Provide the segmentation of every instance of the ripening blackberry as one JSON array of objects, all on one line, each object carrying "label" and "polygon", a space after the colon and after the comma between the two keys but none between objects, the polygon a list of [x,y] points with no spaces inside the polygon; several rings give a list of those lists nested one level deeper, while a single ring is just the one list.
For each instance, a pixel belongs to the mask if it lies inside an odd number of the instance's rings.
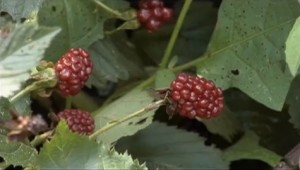
[{"label": "ripening blackberry", "polygon": [[189,75],[185,73],[180,73],[177,77],[171,84],[170,92],[171,90],[170,96],[172,100],[174,107],[174,102],[176,105],[176,110],[179,115],[193,119],[197,117],[204,119],[207,119],[212,117],[216,117],[223,111],[224,107],[224,98],[223,93],[221,89],[215,86],[213,82],[202,77],[194,76]]}]

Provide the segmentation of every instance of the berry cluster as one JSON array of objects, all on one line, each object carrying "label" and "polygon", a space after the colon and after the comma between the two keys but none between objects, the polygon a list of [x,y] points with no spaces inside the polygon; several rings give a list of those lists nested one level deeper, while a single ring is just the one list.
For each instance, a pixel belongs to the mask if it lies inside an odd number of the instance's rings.
[{"label": "berry cluster", "polygon": [[78,133],[82,135],[89,135],[93,133],[95,127],[94,120],[90,113],[76,109],[67,109],[63,111],[58,113],[58,117],[61,119],[67,120],[66,121],[71,131]]},{"label": "berry cluster", "polygon": [[163,23],[169,22],[172,20],[173,14],[173,10],[164,6],[164,4],[162,0],[140,0],[139,5],[139,10],[137,16],[138,19],[140,23],[144,24],[147,27],[148,31],[152,32],[157,30],[163,26],[165,24]]},{"label": "berry cluster", "polygon": [[55,69],[58,79],[58,87],[61,92],[64,96],[69,96],[69,95],[73,96],[77,95],[84,86],[87,81],[89,78],[92,72],[93,66],[93,64],[87,51],[84,50],[80,48],[76,49],[72,49],[60,59],[57,63],[55,67]]},{"label": "berry cluster", "polygon": [[223,93],[221,89],[216,87],[213,82],[204,78],[200,77],[194,77],[189,75],[185,73],[180,73],[177,77],[171,84],[171,98],[177,105],[177,112],[182,116],[187,117],[192,119],[196,117],[203,118],[205,119],[218,116],[223,110],[224,106],[224,98]]}]

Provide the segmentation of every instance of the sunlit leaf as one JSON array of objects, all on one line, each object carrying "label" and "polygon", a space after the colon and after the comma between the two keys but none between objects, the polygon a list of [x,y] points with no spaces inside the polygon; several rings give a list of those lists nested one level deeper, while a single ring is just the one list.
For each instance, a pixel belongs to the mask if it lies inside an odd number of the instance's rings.
[{"label": "sunlit leaf", "polygon": [[300,5],[294,0],[277,1],[269,0],[242,0],[224,0],[220,8],[216,27],[208,49],[206,59],[201,61],[197,66],[199,74],[215,81],[217,85],[225,89],[232,87],[237,87],[251,97],[270,108],[277,110],[281,110],[287,94],[291,81],[293,77],[285,62],[285,42],[292,27],[296,19],[300,13]]},{"label": "sunlit leaf", "polygon": [[65,122],[58,124],[57,130],[55,136],[51,140],[44,145],[38,157],[38,161],[40,169],[100,169],[124,169],[145,170],[147,169],[144,164],[140,165],[138,161],[133,159],[126,153],[120,154],[115,151],[105,147],[104,145],[88,139],[88,137],[79,135],[71,132]]},{"label": "sunlit leaf", "polygon": [[198,136],[197,134],[174,128],[161,123],[155,122],[148,127],[139,132],[133,136],[124,138],[119,141],[116,146],[116,149],[122,151],[128,150],[129,153],[136,158],[140,160],[145,161],[148,168],[155,169],[224,169],[224,170],[228,169],[228,165],[222,160],[221,156],[221,152],[217,149],[211,146],[204,145],[205,139]]},{"label": "sunlit leaf", "polygon": [[44,52],[50,43],[53,37],[59,32],[59,28],[39,27],[37,25],[29,24],[22,24],[20,25],[16,25],[15,28],[3,28],[0,37],[0,81],[1,87],[0,96],[8,97],[13,94],[16,90],[19,90],[21,83],[22,83],[29,78],[29,71],[38,64],[38,63],[43,57]]}]

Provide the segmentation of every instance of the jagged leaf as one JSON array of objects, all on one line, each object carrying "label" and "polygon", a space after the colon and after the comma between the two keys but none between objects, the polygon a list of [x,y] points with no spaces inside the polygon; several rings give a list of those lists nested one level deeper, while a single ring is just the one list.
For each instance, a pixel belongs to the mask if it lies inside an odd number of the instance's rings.
[{"label": "jagged leaf", "polygon": [[232,112],[226,107],[224,111],[218,117],[210,119],[204,119],[200,121],[203,122],[211,133],[215,133],[220,135],[226,139],[227,140],[231,142],[232,138],[237,134],[243,130],[241,125],[240,120],[239,121],[233,112]]},{"label": "jagged leaf", "polygon": [[[198,73],[208,78],[213,80],[224,89],[232,87],[237,87],[251,97],[270,108],[277,110],[281,110],[287,94],[292,78],[292,76],[285,62],[285,56],[284,52],[286,39],[293,24],[300,13],[300,5],[294,0],[279,1],[267,0],[262,1],[260,0],[224,0],[220,8],[217,24],[207,52],[207,56],[205,60],[201,60],[198,65]],[[273,11],[277,11],[275,14]]]},{"label": "jagged leaf", "polygon": [[127,150],[134,157],[140,160],[145,161],[149,169],[224,169],[228,169],[228,165],[222,160],[221,156],[221,152],[217,149],[211,146],[204,145],[205,139],[198,136],[197,134],[178,129],[175,127],[170,127],[162,123],[153,122],[149,127],[137,133],[136,135],[124,138],[118,141],[116,148],[119,151],[123,151]]},{"label": "jagged leaf", "polygon": [[9,114],[10,105],[11,107],[9,100],[7,98],[1,97],[0,100],[0,120],[5,121],[11,119],[10,112]]},{"label": "jagged leaf", "polygon": [[174,73],[170,70],[166,69],[162,69],[157,72],[155,83],[155,87],[156,89],[165,88],[169,88],[172,81],[176,78]]},{"label": "jagged leaf", "polygon": [[[91,0],[74,0],[70,1],[66,0],[52,0],[50,1],[45,1],[42,6],[38,13],[38,21],[41,25],[52,26],[58,26],[62,28],[61,32],[55,39],[46,53],[49,60],[55,61],[68,51],[71,48],[86,48],[99,39],[102,39],[104,36],[103,26],[105,21],[113,17],[108,12],[101,8],[97,7],[96,3]],[[120,0],[113,0],[118,2],[119,8],[123,7],[124,3],[120,3],[119,4]],[[108,4],[113,3],[109,1],[104,1]]]},{"label": "jagged leaf", "polygon": [[19,89],[20,85],[27,79],[29,78],[29,70],[38,64],[39,61],[43,56],[45,50],[48,46],[53,37],[60,31],[56,28],[43,27],[39,27],[33,24],[22,24],[20,25],[16,25],[15,28],[9,28],[11,32],[5,32],[6,30],[0,35],[0,81],[1,87],[0,96],[8,97],[15,91]]},{"label": "jagged leaf", "polygon": [[[154,99],[149,95],[147,91],[143,91],[139,89],[136,89],[131,91],[127,94],[113,102],[101,110],[94,112],[96,125],[96,129],[99,129],[110,123],[114,122],[130,114],[138,111],[148,106]],[[115,141],[124,136],[133,135],[138,131],[148,126],[152,121],[155,110],[152,110],[148,112],[144,112],[142,114],[122,123],[117,126],[112,128],[98,136],[97,139],[98,141],[102,141],[107,144],[110,144]]]},{"label": "jagged leaf", "polygon": [[15,102],[13,104],[15,111],[20,115],[31,115],[32,112],[31,107],[31,100],[29,95],[27,95],[19,99]]},{"label": "jagged leaf", "polygon": [[38,154],[35,148],[32,147],[28,145],[26,145],[22,143],[8,143],[5,135],[0,134],[0,157],[2,157],[7,165],[22,166],[28,166],[36,163],[37,156]]},{"label": "jagged leaf", "polygon": [[28,18],[32,16],[35,12],[36,14],[40,6],[44,0],[27,0],[23,1],[17,0],[0,0],[0,11],[2,12],[6,12],[10,14],[14,20],[19,21],[24,18]]},{"label": "jagged leaf", "polygon": [[99,169],[122,169],[145,170],[147,169],[144,164],[140,165],[137,160],[133,160],[127,153],[123,154],[119,154],[115,151],[107,148],[102,144],[96,142],[92,140],[85,136],[81,136],[71,132],[65,122],[63,122],[58,125],[57,130],[55,135],[50,142],[45,143],[39,154],[38,158],[38,162],[41,169]]},{"label": "jagged leaf", "polygon": [[286,51],[285,49],[286,57],[286,61],[292,75],[295,76],[299,68],[300,62],[300,51],[297,45],[298,45],[298,41],[300,37],[300,16],[296,21],[292,29],[289,34],[288,38],[286,42]]},{"label": "jagged leaf", "polygon": [[281,156],[280,156],[273,152],[259,145],[259,138],[254,132],[250,131],[248,131],[236,144],[226,149],[223,153],[223,158],[228,162],[241,159],[257,159],[268,163],[269,165],[274,166],[281,160]]}]

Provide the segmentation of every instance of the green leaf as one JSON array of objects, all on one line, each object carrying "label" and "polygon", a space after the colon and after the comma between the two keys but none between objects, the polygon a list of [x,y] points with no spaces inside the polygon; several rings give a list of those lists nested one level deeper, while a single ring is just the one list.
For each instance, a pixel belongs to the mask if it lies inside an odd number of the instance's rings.
[{"label": "green leaf", "polygon": [[[147,91],[142,91],[137,89],[131,91],[127,94],[106,106],[104,109],[94,112],[96,125],[96,129],[99,129],[110,123],[112,123],[130,114],[138,111],[148,106],[154,99],[149,95]],[[126,136],[132,135],[151,124],[155,110],[148,111],[150,112],[145,112],[139,116],[124,122],[103,133],[97,137],[97,140],[105,143],[106,144],[110,144],[116,141],[120,138]]]},{"label": "green leaf", "polygon": [[172,81],[175,80],[176,76],[175,75],[171,70],[167,69],[161,69],[163,70],[159,70],[157,73],[155,81],[155,87],[156,89],[165,88],[169,88]]},{"label": "green leaf", "polygon": [[65,122],[63,122],[58,124],[57,130],[55,135],[50,142],[45,143],[39,154],[38,158],[38,162],[41,169],[99,169],[135,169],[146,170],[145,165],[140,165],[137,160],[133,160],[127,153],[123,154],[119,154],[115,151],[107,148],[103,145],[89,139],[88,137],[79,135],[71,132]]},{"label": "green leaf", "polygon": [[224,111],[218,117],[210,119],[204,119],[200,121],[203,122],[211,133],[215,133],[220,135],[230,142],[231,142],[233,137],[240,132],[242,132],[242,126],[239,119],[237,119],[237,118],[233,112],[232,112],[226,107]]},{"label": "green leaf", "polygon": [[300,12],[299,4],[294,0],[277,1],[269,0],[242,0],[224,0],[220,8],[217,24],[207,52],[207,57],[198,64],[198,74],[213,80],[224,89],[232,87],[238,88],[254,99],[270,108],[277,110],[281,110],[287,94],[292,78],[288,68],[285,62],[284,51],[286,38]]},{"label": "green leaf", "polygon": [[281,160],[281,156],[280,156],[273,152],[259,145],[259,138],[254,132],[248,131],[236,144],[230,147],[223,152],[223,156],[226,161],[228,162],[241,159],[257,159],[265,162],[272,166],[274,166]]},{"label": "green leaf", "polygon": [[29,95],[27,95],[19,99],[15,102],[13,104],[14,107],[16,112],[21,115],[31,115],[32,112],[31,107],[31,100]]},{"label": "green leaf", "polygon": [[[38,20],[39,24],[49,26],[58,26],[62,28],[62,30],[58,36],[54,40],[50,47],[46,52],[47,56],[46,58],[52,61],[55,61],[68,51],[71,48],[87,48],[93,43],[99,39],[102,39],[104,36],[104,32],[103,28],[104,22],[113,17],[101,8],[98,9],[96,4],[91,0],[74,0],[70,1],[66,0],[52,0],[50,1],[45,1],[42,6],[38,13]],[[124,3],[119,3],[120,5],[124,5]],[[113,0],[119,2],[121,0]],[[109,1],[106,1],[108,4],[109,6]]]},{"label": "green leaf", "polygon": [[286,61],[293,76],[296,76],[297,72],[299,68],[300,62],[300,51],[298,47],[299,44],[298,41],[300,38],[300,18],[299,16],[289,34],[288,38],[286,42],[286,48],[285,52],[286,56]]},{"label": "green leaf", "polygon": [[1,135],[0,133],[0,155],[4,160],[7,165],[22,166],[28,166],[32,165],[36,163],[37,156],[38,154],[35,148],[32,147],[24,144],[22,143],[8,143],[6,139],[7,139],[5,135]]},{"label": "green leaf", "polygon": [[[194,1],[190,8],[183,25],[178,38],[176,42],[172,56],[178,56],[178,62],[175,64],[182,64],[197,58],[205,52],[215,24],[217,13],[217,8],[214,8],[213,3],[209,1]],[[167,45],[172,32],[174,28],[175,22],[171,24],[165,25],[163,28],[157,31],[150,34],[146,29],[142,29],[134,32],[133,36],[133,40],[137,46],[143,50],[147,55],[143,54],[144,58],[147,56],[158,64],[160,62]],[[175,6],[175,13],[179,13],[181,9],[183,1],[179,1]]]},{"label": "green leaf", "polygon": [[29,71],[38,64],[39,60],[42,59],[45,50],[48,46],[53,37],[60,31],[57,28],[39,27],[37,25],[29,24],[22,24],[20,25],[16,25],[15,28],[9,28],[11,32],[9,32],[5,35],[0,35],[0,80],[1,88],[6,90],[0,90],[0,96],[8,97],[13,94],[13,92],[19,89],[21,84],[22,83],[29,78]]},{"label": "green leaf", "polygon": [[0,11],[3,12],[3,11],[9,13],[12,17],[13,19],[17,21],[21,21],[21,19],[26,18],[26,19],[32,17],[35,12],[36,14],[40,6],[44,0],[27,0],[23,1],[17,0],[0,0]]},{"label": "green leaf", "polygon": [[[94,80],[103,81],[103,79],[108,80],[115,82],[117,82],[119,78],[120,79],[126,80],[129,76],[128,72],[125,66],[127,62],[126,61],[124,57],[118,50],[114,45],[111,39],[107,38],[104,39],[96,42],[89,48],[89,50],[90,54],[95,66],[93,72],[92,77]],[[97,80],[100,79],[102,80]]]},{"label": "green leaf", "polygon": [[9,111],[11,105],[10,104],[9,100],[7,98],[1,97],[0,100],[0,120],[4,121],[12,119],[11,118]]},{"label": "green leaf", "polygon": [[170,127],[158,122],[153,122],[149,127],[139,132],[135,135],[130,137],[123,138],[117,142],[116,149],[119,151],[123,151],[127,150],[134,157],[146,162],[149,169],[224,169],[228,169],[228,165],[222,160],[221,156],[221,152],[217,149],[213,147],[204,145],[205,139],[198,136],[197,134],[178,129],[175,127]]}]

